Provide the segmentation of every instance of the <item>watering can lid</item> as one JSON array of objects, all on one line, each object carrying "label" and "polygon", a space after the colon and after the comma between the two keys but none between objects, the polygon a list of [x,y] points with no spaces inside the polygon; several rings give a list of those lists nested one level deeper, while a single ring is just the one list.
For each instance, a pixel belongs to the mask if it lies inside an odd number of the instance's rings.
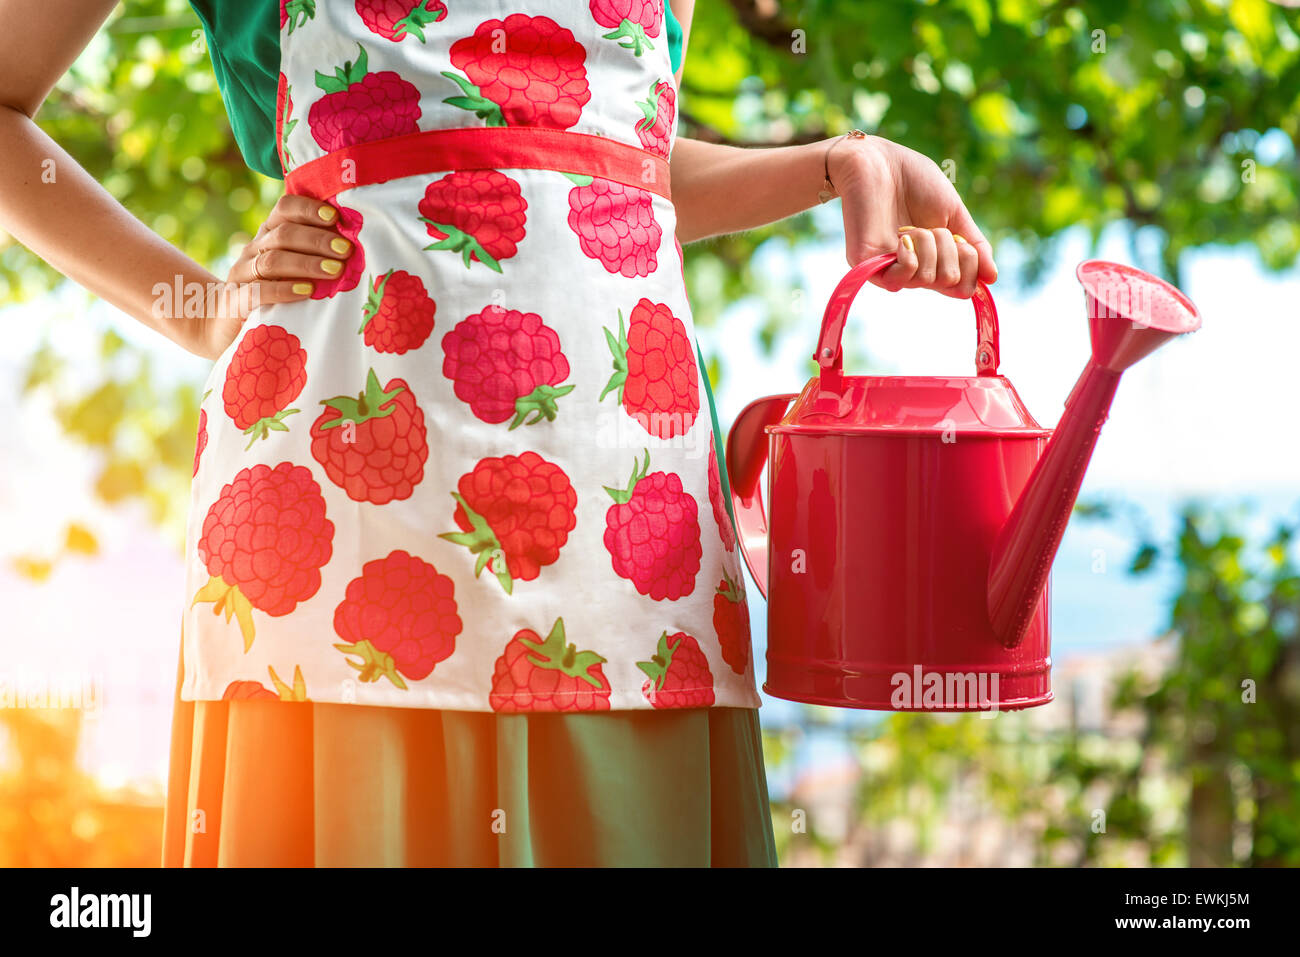
[{"label": "watering can lid", "polygon": [[920,376],[844,376],[840,392],[826,392],[817,376],[810,380],[780,423],[771,428],[771,432],[809,434],[842,433],[880,433],[941,434],[947,432],[995,436],[1006,435],[1025,438],[1050,436],[1051,430],[1043,428],[1028,411],[1010,381],[1001,375],[964,377]]}]

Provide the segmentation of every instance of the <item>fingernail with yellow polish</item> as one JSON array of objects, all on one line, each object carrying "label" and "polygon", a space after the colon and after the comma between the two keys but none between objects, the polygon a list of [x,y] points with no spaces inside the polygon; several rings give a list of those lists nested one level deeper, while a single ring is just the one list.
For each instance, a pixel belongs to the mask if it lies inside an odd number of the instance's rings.
[{"label": "fingernail with yellow polish", "polygon": [[351,248],[351,243],[345,239],[339,238],[333,238],[330,243],[330,248],[335,252],[341,255],[347,254]]},{"label": "fingernail with yellow polish", "polygon": [[293,293],[300,295],[309,295],[313,290],[313,284],[306,282],[293,283],[292,289]]},{"label": "fingernail with yellow polish", "polygon": [[912,238],[908,235],[904,234],[902,238],[902,243],[909,252],[914,252],[914,244]]},{"label": "fingernail with yellow polish", "polygon": [[967,244],[968,241],[962,236],[959,234],[953,234],[954,242],[961,244]]},{"label": "fingernail with yellow polish", "polygon": [[327,205],[323,205],[318,208],[318,214],[323,221],[328,222],[333,222],[337,216],[337,211],[332,207]]},{"label": "fingernail with yellow polish", "polygon": [[343,266],[340,261],[331,259],[326,259],[321,262],[321,268],[326,272],[332,275],[336,275],[341,272]]},{"label": "fingernail with yellow polish", "polygon": [[914,226],[908,225],[898,226],[898,233],[904,233],[915,228]]}]

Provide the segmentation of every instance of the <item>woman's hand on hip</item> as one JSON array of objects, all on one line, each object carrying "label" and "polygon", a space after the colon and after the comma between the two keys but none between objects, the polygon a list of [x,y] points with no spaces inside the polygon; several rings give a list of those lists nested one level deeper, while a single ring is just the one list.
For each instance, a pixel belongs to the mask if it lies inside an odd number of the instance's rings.
[{"label": "woman's hand on hip", "polygon": [[252,310],[261,305],[299,301],[311,297],[317,282],[332,280],[342,273],[345,260],[354,252],[354,244],[337,232],[338,212],[333,206],[308,197],[285,194],[280,198],[252,241],[245,246],[228,273],[224,300],[227,305],[207,320],[206,335],[209,355],[217,357],[233,342]]},{"label": "woman's hand on hip", "polygon": [[871,280],[885,289],[928,288],[956,298],[972,297],[977,279],[990,283],[998,277],[990,246],[968,212],[952,183],[933,161],[919,153],[877,136],[835,141],[826,160],[830,178],[842,200],[848,262],[852,266],[878,253],[897,252],[898,262]]}]

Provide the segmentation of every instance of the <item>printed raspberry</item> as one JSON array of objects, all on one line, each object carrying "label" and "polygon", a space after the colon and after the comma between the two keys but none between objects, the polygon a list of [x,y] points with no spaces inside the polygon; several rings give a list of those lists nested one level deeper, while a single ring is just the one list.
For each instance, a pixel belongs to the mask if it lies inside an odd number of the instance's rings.
[{"label": "printed raspberry", "polygon": [[357,395],[342,395],[321,402],[326,409],[312,426],[312,456],[324,469],[329,479],[345,491],[349,498],[379,505],[409,498],[422,479],[429,452],[423,413],[406,381],[392,378],[382,389],[375,371],[370,369],[363,390]]},{"label": "printed raspberry", "polygon": [[242,680],[231,682],[223,693],[222,700],[249,700],[308,701],[305,684],[300,667],[295,665],[293,686],[288,685],[280,679],[272,667],[268,667],[268,672],[277,691],[270,690],[259,682],[248,680]]},{"label": "printed raspberry", "polygon": [[704,654],[695,638],[681,631],[669,636],[666,630],[659,638],[655,653],[650,660],[636,663],[648,678],[642,687],[642,693],[655,709],[695,708],[712,706],[714,702],[713,677]]},{"label": "printed raspberry", "polygon": [[634,584],[638,592],[655,600],[675,600],[693,591],[702,556],[697,503],[683,487],[679,475],[660,471],[647,475],[651,456],[646,449],[645,463],[638,468],[635,463],[629,485],[624,489],[604,487],[615,503],[607,510],[604,543],[611,556],[614,572]]},{"label": "printed raspberry", "polygon": [[477,419],[494,424],[513,418],[509,428],[555,419],[557,412],[556,400],[572,391],[573,385],[559,386],[571,371],[555,331],[544,324],[539,315],[490,306],[458,323],[441,341],[445,356],[442,373],[454,382],[455,396],[468,403]]},{"label": "printed raspberry", "polygon": [[709,455],[708,488],[710,501],[714,517],[719,529],[722,541],[727,551],[734,551],[736,543],[735,531],[724,499],[715,445],[711,436]]},{"label": "printed raspberry", "polygon": [[723,579],[719,582],[714,597],[713,624],[720,644],[723,659],[736,674],[743,674],[748,664],[751,640],[748,610],[743,591],[737,581],[723,571]]},{"label": "printed raspberry", "polygon": [[290,87],[284,74],[280,72],[277,87],[276,132],[277,149],[282,169],[286,171],[293,165],[293,159],[288,147],[288,138],[299,121],[291,118],[293,103]]},{"label": "printed raspberry", "polygon": [[578,651],[574,644],[567,644],[563,619],[558,617],[545,641],[533,630],[524,629],[517,632],[496,661],[489,701],[495,712],[585,712],[610,710],[611,688],[600,666],[607,660],[591,651]]},{"label": "printed raspberry", "polygon": [[199,415],[199,419],[193,467],[192,477],[197,475],[201,457],[208,443],[207,420],[207,415],[206,410],[201,409]]},{"label": "printed raspberry", "polygon": [[598,399],[602,400],[612,392],[628,414],[650,434],[662,439],[684,435],[694,423],[700,408],[699,375],[694,352],[684,323],[673,314],[667,305],[642,298],[633,309],[627,329],[620,309],[617,338],[609,329],[603,329],[613,361],[614,372]]},{"label": "printed raspberry", "polygon": [[303,25],[315,16],[316,0],[280,0],[280,27],[282,31],[287,23],[289,27],[288,31],[291,35],[295,28]]},{"label": "printed raspberry", "polygon": [[359,331],[364,335],[364,342],[380,353],[403,354],[424,344],[431,334],[435,324],[436,302],[428,295],[421,278],[400,270],[390,270],[374,279],[363,312],[363,322]]},{"label": "printed raspberry", "polygon": [[641,56],[643,51],[654,49],[653,44],[646,38],[659,36],[664,14],[663,9],[665,0],[590,0],[590,10],[594,20],[601,26],[614,29],[609,33],[603,35],[603,39],[618,40],[620,46],[633,51],[636,56]]},{"label": "printed raspberry", "polygon": [[547,17],[514,13],[501,20],[484,20],[471,36],[457,40],[451,47],[451,63],[469,78],[445,70],[443,74],[459,87],[462,95],[445,98],[445,103],[473,112],[489,126],[533,126],[567,130],[579,121],[582,108],[591,98],[585,67],[586,50],[569,30]]},{"label": "printed raspberry", "polygon": [[496,170],[469,170],[453,172],[430,184],[419,204],[420,221],[425,223],[428,233],[439,241],[424,248],[460,252],[467,269],[473,259],[498,272],[502,271],[498,261],[515,256],[518,242],[524,237],[527,205],[517,182]]},{"label": "printed raspberry", "polygon": [[300,411],[286,407],[302,392],[307,380],[306,363],[307,355],[298,338],[280,326],[260,325],[247,331],[234,353],[228,366],[222,392],[224,409],[238,428],[251,437],[247,449],[259,438],[266,439],[271,431],[289,431],[283,419]]},{"label": "printed raspberry", "polygon": [[451,493],[457,504],[453,518],[461,532],[443,533],[440,537],[468,548],[476,556],[475,577],[488,568],[507,594],[512,593],[514,580],[536,580],[542,566],[553,564],[576,523],[576,493],[568,477],[559,467],[530,450],[519,456],[508,455],[498,458],[484,458],[458,481],[458,492]]},{"label": "printed raspberry", "polygon": [[580,184],[569,192],[568,226],[578,237],[580,248],[585,255],[600,262],[608,272],[630,278],[650,275],[657,267],[657,253],[663,233],[653,214],[652,195],[648,191],[603,179],[572,175],[570,179]]},{"label": "printed raspberry", "polygon": [[330,298],[340,293],[351,291],[358,286],[364,273],[366,264],[365,253],[360,236],[364,221],[362,214],[331,199],[331,203],[338,211],[339,217],[335,227],[342,237],[352,242],[354,247],[352,253],[344,262],[344,268],[336,278],[328,280],[315,280],[311,299],[318,300]]},{"label": "printed raspberry", "polygon": [[651,85],[649,98],[645,101],[638,101],[637,105],[643,112],[643,118],[635,124],[635,130],[644,148],[665,158],[669,158],[676,99],[676,93],[672,85],[666,81],[661,80]]},{"label": "printed raspberry", "polygon": [[438,663],[448,658],[455,650],[455,640],[462,630],[452,581],[428,562],[397,549],[384,558],[365,563],[360,574],[348,584],[345,597],[334,612],[334,630],[344,642],[333,646],[341,652],[359,657],[360,663],[347,659],[363,683],[386,677],[399,689],[407,689],[404,679],[421,680],[430,674]]},{"label": "printed raspberry", "polygon": [[212,601],[214,613],[237,618],[247,653],[255,637],[252,608],[277,618],[290,613],[297,605],[315,595],[321,584],[320,570],[331,558],[334,524],[326,518],[325,501],[309,470],[285,461],[273,468],[262,463],[242,470],[224,488],[205,516],[196,551],[211,577],[197,593],[191,605]]},{"label": "printed raspberry", "polygon": [[223,692],[222,700],[253,700],[260,699],[279,700],[279,696],[258,682],[249,680],[231,682]]},{"label": "printed raspberry", "polygon": [[355,144],[416,132],[421,114],[418,88],[393,71],[367,73],[367,52],[359,45],[359,55],[355,61],[349,61],[336,68],[332,77],[317,70],[315,83],[325,94],[309,107],[308,122],[313,138],[323,151],[330,152]]},{"label": "printed raspberry", "polygon": [[440,0],[355,0],[356,11],[369,30],[391,41],[398,42],[412,35],[421,43],[426,42],[423,30],[427,24],[441,20],[447,15],[447,6]]}]

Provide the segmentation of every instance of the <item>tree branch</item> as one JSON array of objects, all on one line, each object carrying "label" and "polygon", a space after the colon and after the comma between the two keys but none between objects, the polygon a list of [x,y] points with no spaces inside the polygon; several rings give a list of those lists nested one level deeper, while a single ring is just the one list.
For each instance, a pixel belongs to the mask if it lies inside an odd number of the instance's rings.
[{"label": "tree branch", "polygon": [[791,42],[794,26],[782,16],[778,0],[727,0],[735,12],[738,22],[751,36],[774,49],[780,49],[788,54],[792,53]]}]

